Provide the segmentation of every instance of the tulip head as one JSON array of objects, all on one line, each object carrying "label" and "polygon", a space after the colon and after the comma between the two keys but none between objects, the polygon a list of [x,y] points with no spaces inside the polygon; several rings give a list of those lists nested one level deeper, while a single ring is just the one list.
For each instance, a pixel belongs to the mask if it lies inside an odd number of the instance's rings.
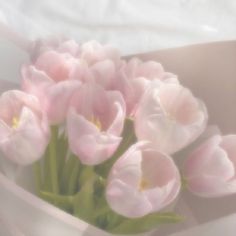
[{"label": "tulip head", "polygon": [[120,137],[121,131],[122,133],[125,117],[125,104],[122,95],[116,91],[106,91],[98,85],[94,84],[84,84],[74,96],[71,105],[72,107],[67,118],[67,129],[69,142],[72,152],[78,156],[83,164],[94,165],[99,164],[112,156],[119,144],[122,138]]},{"label": "tulip head", "polygon": [[152,146],[166,153],[173,153],[178,151],[194,141],[204,130],[206,126],[207,114],[205,106],[202,102],[195,98],[189,89],[185,88],[179,84],[171,81],[169,82],[152,81],[149,87],[145,93],[137,109],[135,116],[135,126],[136,134],[139,140],[148,140]]},{"label": "tulip head", "polygon": [[231,194],[236,192],[236,179],[235,175],[236,163],[236,135],[229,135],[225,136],[215,135],[209,139],[201,145],[190,155],[185,164],[184,173],[184,177],[186,180],[188,188],[191,192],[197,195],[204,197],[218,197]]},{"label": "tulip head", "polygon": [[37,98],[33,96],[17,90],[11,90],[2,94],[0,98],[0,149],[4,156],[13,162],[20,165],[27,165],[32,163],[42,157],[45,150],[49,141],[49,128],[47,120],[45,116],[42,112],[39,102]]},{"label": "tulip head", "polygon": [[150,213],[156,212],[162,209],[173,201],[178,195],[180,188],[180,178],[178,170],[173,161],[170,157],[153,149],[146,148],[143,144],[135,144],[118,159],[112,168],[109,175],[106,191],[106,198],[111,208],[116,212],[124,216],[131,218],[135,218],[144,216]]}]

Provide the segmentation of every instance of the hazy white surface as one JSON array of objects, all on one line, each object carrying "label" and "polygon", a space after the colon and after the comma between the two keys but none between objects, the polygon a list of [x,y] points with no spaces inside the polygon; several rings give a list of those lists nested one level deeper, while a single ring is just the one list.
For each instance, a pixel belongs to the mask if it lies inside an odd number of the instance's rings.
[{"label": "hazy white surface", "polygon": [[104,43],[110,43],[121,49],[124,54],[141,52],[201,42],[236,38],[236,1],[230,0],[133,0],[28,0],[0,0],[0,19],[4,21],[10,26],[20,33],[30,38],[42,37],[53,34],[57,34],[75,38],[79,41],[84,41],[92,39],[96,39]]}]

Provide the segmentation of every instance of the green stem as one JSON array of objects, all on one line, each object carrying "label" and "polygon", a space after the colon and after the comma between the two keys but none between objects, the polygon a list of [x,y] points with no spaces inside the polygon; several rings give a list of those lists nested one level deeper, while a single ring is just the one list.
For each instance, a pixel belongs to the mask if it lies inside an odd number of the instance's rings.
[{"label": "green stem", "polygon": [[81,186],[81,187],[90,179],[95,178],[93,179],[97,178],[97,176],[95,172],[94,171],[94,166],[90,166],[84,165],[82,167],[81,173],[79,179],[79,186]]},{"label": "green stem", "polygon": [[64,167],[60,176],[60,185],[61,191],[63,194],[67,194],[68,190],[68,182],[69,184],[71,174],[75,166],[78,161],[78,158],[71,154],[72,155],[69,155],[68,159],[65,163]]},{"label": "green stem", "polygon": [[37,194],[39,195],[42,185],[41,172],[41,166],[39,161],[38,161],[34,163],[33,168],[35,181],[36,189]]},{"label": "green stem", "polygon": [[79,174],[80,164],[78,159],[77,162],[76,162],[71,174],[70,179],[69,177],[68,189],[68,193],[69,195],[77,193],[75,192],[78,191],[78,182]]},{"label": "green stem", "polygon": [[78,217],[91,223],[93,222],[94,206],[94,182],[96,181],[96,177],[94,176],[93,176],[87,180],[83,185],[79,192],[75,195],[74,202],[74,215]]},{"label": "green stem", "polygon": [[58,174],[57,169],[57,164],[56,147],[57,149],[56,144],[58,132],[58,128],[55,126],[54,125],[51,129],[51,141],[49,145],[49,153],[50,165],[51,183],[52,187],[52,191],[54,194],[58,194],[59,192]]},{"label": "green stem", "polygon": [[43,167],[44,177],[43,190],[47,191],[51,191],[49,190],[52,189],[51,182],[50,167],[49,150],[49,146],[48,146],[45,152],[44,158],[43,161]]}]

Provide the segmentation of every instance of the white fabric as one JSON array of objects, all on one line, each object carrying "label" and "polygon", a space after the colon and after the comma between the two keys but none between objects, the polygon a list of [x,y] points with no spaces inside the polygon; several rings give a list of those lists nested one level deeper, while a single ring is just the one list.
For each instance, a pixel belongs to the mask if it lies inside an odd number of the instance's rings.
[{"label": "white fabric", "polygon": [[236,37],[236,30],[235,26],[236,22],[235,14],[236,8],[236,2],[232,0],[161,0],[39,0],[7,0],[9,1],[0,0],[0,19],[23,35],[30,38],[43,37],[56,34],[75,38],[79,41],[84,41],[92,39],[96,39],[103,43],[109,43],[114,45],[121,49],[123,54],[136,53],[189,44],[216,40],[231,39]]}]

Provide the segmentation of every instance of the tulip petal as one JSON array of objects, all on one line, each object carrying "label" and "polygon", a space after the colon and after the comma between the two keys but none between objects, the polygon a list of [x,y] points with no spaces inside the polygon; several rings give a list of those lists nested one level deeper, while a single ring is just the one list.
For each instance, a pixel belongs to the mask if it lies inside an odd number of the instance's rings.
[{"label": "tulip petal", "polygon": [[[183,88],[181,85],[174,83],[164,83],[156,80],[151,82],[149,87],[145,93],[137,109],[135,116],[135,128],[136,134],[139,140],[150,140],[153,146],[166,153],[173,153],[178,151],[193,141],[202,133],[206,126],[207,116],[205,106],[190,94],[187,89]],[[192,100],[188,105],[189,108],[186,111],[186,104],[185,100]],[[180,95],[184,93],[184,96]]]},{"label": "tulip petal", "polygon": [[21,122],[18,129],[5,139],[0,142],[0,146],[4,153],[4,155],[8,157],[12,161],[21,165],[28,165],[41,158],[46,148],[48,142],[48,138],[44,136],[44,133],[42,133],[40,128],[38,119],[32,111],[27,108],[23,108],[20,120]]},{"label": "tulip petal", "polygon": [[92,123],[85,119],[83,116],[75,114],[74,112],[70,112],[68,116],[67,122],[67,126],[70,146],[72,150],[80,159],[82,163],[89,165],[94,165],[99,164],[104,161],[110,158],[120,144],[121,138],[99,131],[97,127]]},{"label": "tulip petal", "polygon": [[199,176],[201,177],[196,177],[189,180],[188,185],[189,190],[195,194],[202,197],[210,197],[208,198],[216,197],[220,197],[236,193],[236,181],[231,181],[227,183],[218,177],[212,176]]},{"label": "tulip petal", "polygon": [[0,121],[0,142],[10,135],[11,131],[11,130],[7,124],[1,120]]},{"label": "tulip petal", "polygon": [[108,183],[106,191],[106,197],[108,202],[112,209],[122,215],[133,218],[140,217],[153,212],[158,211],[174,200],[180,191],[180,176],[176,166],[171,158],[155,150],[151,149],[144,143],[138,143],[133,145],[116,161],[111,170],[108,179]]},{"label": "tulip petal", "polygon": [[122,215],[127,216],[125,217],[135,218],[144,216],[152,211],[152,206],[145,196],[145,195],[141,194],[141,195],[137,193],[134,189],[122,182],[118,180],[115,180],[108,184],[106,195],[106,198],[112,209]]},{"label": "tulip petal", "polygon": [[111,91],[107,93],[107,98],[109,102],[110,121],[107,122],[110,123],[110,127],[108,128],[107,132],[114,135],[120,135],[123,129],[124,125],[124,121],[126,114],[126,108],[124,100],[122,96],[119,92],[115,91]]},{"label": "tulip petal", "polygon": [[53,85],[47,88],[46,92],[47,92],[46,102],[45,100],[44,108],[48,116],[48,118],[51,124],[58,124],[63,122],[67,114],[67,111],[69,106],[70,100],[72,97],[74,92],[78,89],[80,85],[80,81],[74,80],[67,80],[69,81],[64,81]]},{"label": "tulip petal", "polygon": [[220,144],[220,148],[221,146],[227,153],[229,158],[234,164],[235,167],[236,165],[236,135],[227,135],[226,137],[225,135]]},{"label": "tulip petal", "polygon": [[115,70],[115,66],[113,62],[110,60],[105,60],[95,63],[91,68],[92,72],[94,76],[96,83],[100,85],[104,88],[106,89],[111,87],[112,83],[114,83]]}]

